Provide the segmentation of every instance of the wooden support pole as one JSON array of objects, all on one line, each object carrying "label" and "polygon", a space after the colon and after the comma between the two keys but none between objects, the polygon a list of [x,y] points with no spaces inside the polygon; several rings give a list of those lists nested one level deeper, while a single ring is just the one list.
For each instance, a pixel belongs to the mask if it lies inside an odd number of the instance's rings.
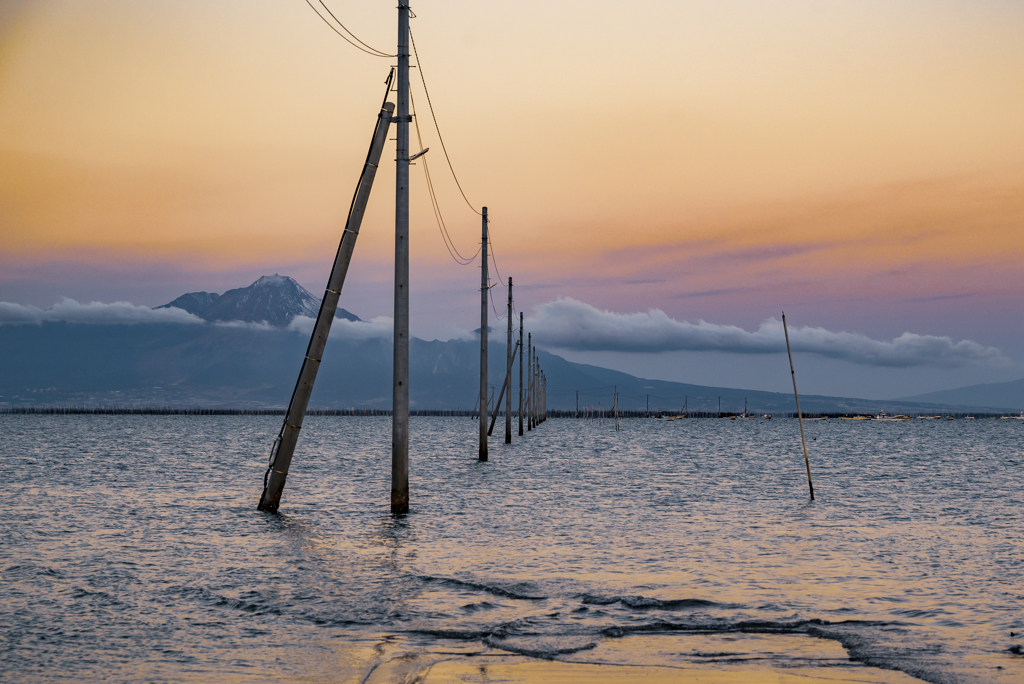
[{"label": "wooden support pole", "polygon": [[487,434],[489,437],[492,433],[499,411],[497,407],[500,406],[503,397],[507,398],[511,396],[511,378],[510,374],[507,374],[504,381],[495,406],[488,429]]},{"label": "wooden support pole", "polygon": [[[275,513],[279,507],[288,472],[336,311],[382,152],[386,141],[394,105],[387,101],[379,114],[369,151],[356,190],[325,292],[282,427],[272,446],[270,463],[264,479],[264,488],[257,509]],[[387,81],[390,89],[391,77]]]},{"label": "wooden support pole", "polygon": [[810,500],[814,500],[814,494],[808,455],[802,419],[802,413],[800,407],[791,352],[785,315],[783,311],[782,318],[787,348],[792,377],[799,424],[804,455],[810,495]]}]

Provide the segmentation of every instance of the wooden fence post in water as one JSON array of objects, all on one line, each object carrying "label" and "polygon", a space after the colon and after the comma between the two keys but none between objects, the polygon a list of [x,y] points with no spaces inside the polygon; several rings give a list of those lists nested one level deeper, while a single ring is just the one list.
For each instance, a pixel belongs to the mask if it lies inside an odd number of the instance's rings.
[{"label": "wooden fence post in water", "polygon": [[789,361],[793,383],[794,391],[799,423],[808,481],[810,496],[810,500],[814,500],[814,494],[808,455],[802,419],[802,413],[800,407],[791,352],[785,316],[783,311],[782,317]]}]

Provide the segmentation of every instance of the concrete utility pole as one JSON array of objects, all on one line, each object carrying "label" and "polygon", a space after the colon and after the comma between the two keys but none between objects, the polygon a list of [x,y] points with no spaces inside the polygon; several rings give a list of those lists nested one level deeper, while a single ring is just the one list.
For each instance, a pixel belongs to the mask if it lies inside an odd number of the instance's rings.
[{"label": "concrete utility pole", "polygon": [[531,352],[531,367],[530,390],[530,423],[534,429],[537,427],[537,400],[538,396],[537,379],[538,378],[536,356],[536,350],[534,347]]},{"label": "concrete utility pole", "polygon": [[380,159],[386,140],[394,105],[387,101],[379,114],[371,144],[357,188],[317,318],[283,425],[272,447],[272,455],[258,509],[273,512],[278,510],[286,478],[337,307]]},{"label": "concrete utility pole", "polygon": [[518,415],[518,433],[521,437],[524,433],[523,418],[524,397],[523,386],[523,314],[521,311],[520,315],[519,338],[519,394],[518,398],[519,402]]},{"label": "concrete utility pole", "polygon": [[527,430],[532,432],[533,426],[533,358],[532,333],[528,333],[528,340],[527,363],[528,366],[527,383]]},{"label": "concrete utility pole", "polygon": [[542,377],[542,406],[543,412],[542,417],[542,421],[546,421],[547,417],[546,390],[546,373]]},{"label": "concrete utility pole", "polygon": [[534,425],[536,426],[540,424],[541,420],[541,399],[542,399],[540,383],[541,383],[541,374],[538,356],[536,348],[535,347],[534,352],[535,359],[534,363],[536,379],[534,388],[535,394],[535,414]]},{"label": "concrete utility pole", "polygon": [[[487,303],[488,293],[488,230],[487,207],[482,207],[481,292],[480,364],[480,392],[482,398],[487,398],[487,362],[488,318]],[[487,438],[487,401],[482,399],[480,416],[480,434],[479,461],[488,461]]]},{"label": "concrete utility pole", "polygon": [[409,112],[409,0],[398,0],[398,70],[396,172],[395,249],[394,324],[392,474],[391,509],[393,514],[406,514],[409,508],[409,295],[409,127],[411,119]]},{"label": "concrete utility pole", "polygon": [[506,397],[505,443],[510,444],[512,440],[511,421],[511,376],[514,350],[512,344],[512,278],[508,277],[507,328],[507,366],[506,381],[508,384],[508,391]]}]

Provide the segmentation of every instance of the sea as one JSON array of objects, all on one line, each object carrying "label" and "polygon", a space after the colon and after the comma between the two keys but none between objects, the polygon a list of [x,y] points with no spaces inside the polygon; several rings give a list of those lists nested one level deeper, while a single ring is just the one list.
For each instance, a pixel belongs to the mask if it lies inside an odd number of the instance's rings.
[{"label": "sea", "polygon": [[388,417],[311,416],[305,422],[278,515],[256,511],[273,438],[282,418],[273,416],[1,415],[4,502],[0,525],[0,675],[4,682],[129,681],[365,681],[401,660],[414,670],[438,654],[509,654],[540,661],[729,668],[748,661],[775,668],[857,668],[898,673],[933,683],[1024,682],[1024,420],[811,421],[804,424],[815,497],[811,502],[797,420],[647,419],[601,420],[550,419],[506,446],[500,418],[485,463],[477,460],[478,423],[468,417],[411,418],[411,511],[397,518],[389,512],[391,423]]}]

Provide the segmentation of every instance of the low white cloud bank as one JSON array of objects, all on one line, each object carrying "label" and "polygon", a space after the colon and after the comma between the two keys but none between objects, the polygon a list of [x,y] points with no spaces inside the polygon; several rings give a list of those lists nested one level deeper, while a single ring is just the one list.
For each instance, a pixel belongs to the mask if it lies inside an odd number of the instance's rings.
[{"label": "low white cloud bank", "polygon": [[239,320],[230,320],[228,321],[213,321],[212,324],[217,327],[226,328],[236,328],[265,331],[274,330],[275,328],[265,321],[254,322],[250,322]]},{"label": "low white cloud bank", "polygon": [[[568,298],[560,298],[535,308],[535,315],[526,320],[539,345],[581,351],[660,352],[671,351],[714,351],[745,354],[784,353],[786,348],[782,322],[773,318],[766,321],[753,333],[736,326],[713,324],[700,320],[696,323],[675,320],[659,309],[627,314],[599,310],[591,305]],[[972,365],[1005,366],[1014,364],[997,349],[966,340],[955,342],[949,337],[906,333],[890,341],[875,340],[863,335],[809,327],[790,328],[789,332],[793,352],[811,353],[867,366],[884,367],[905,367],[924,366],[954,368]]]},{"label": "low white cloud bank", "polygon": [[[394,325],[393,318],[380,316],[367,321],[352,321],[345,319],[335,318],[331,328],[331,338],[337,338],[355,340],[361,340],[393,337]],[[287,328],[308,335],[312,333],[315,322],[315,318],[298,315],[292,319]]]},{"label": "low white cloud bank", "polygon": [[202,324],[204,320],[179,308],[154,309],[125,302],[104,303],[98,302],[83,304],[69,298],[64,298],[61,302],[48,309],[42,309],[34,306],[0,302],[0,324],[39,324],[45,321],[91,324],[175,323]]}]

